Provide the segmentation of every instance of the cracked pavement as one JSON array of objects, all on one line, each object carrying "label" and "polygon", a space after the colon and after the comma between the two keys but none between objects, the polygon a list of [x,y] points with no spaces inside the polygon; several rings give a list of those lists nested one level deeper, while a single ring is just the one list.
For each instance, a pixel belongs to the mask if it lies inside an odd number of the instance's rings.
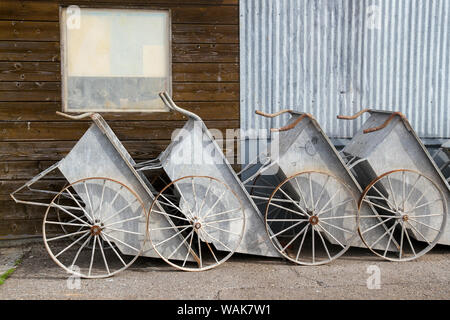
[{"label": "cracked pavement", "polygon": [[[366,250],[352,248],[344,256],[328,265],[312,267],[308,266],[298,266],[286,261],[236,254],[229,260],[217,268],[204,272],[181,272],[167,265],[160,259],[140,258],[128,269],[111,278],[103,279],[81,279],[80,289],[69,289],[68,282],[69,275],[55,264],[47,253],[42,242],[26,245],[22,250],[26,252],[21,263],[15,272],[0,288],[0,299],[186,299],[349,299],[450,299],[450,247],[438,246],[426,255],[415,261],[403,263],[383,261]],[[378,266],[381,272],[380,289],[367,289],[367,280],[371,274],[367,273],[367,268],[372,265]]]}]

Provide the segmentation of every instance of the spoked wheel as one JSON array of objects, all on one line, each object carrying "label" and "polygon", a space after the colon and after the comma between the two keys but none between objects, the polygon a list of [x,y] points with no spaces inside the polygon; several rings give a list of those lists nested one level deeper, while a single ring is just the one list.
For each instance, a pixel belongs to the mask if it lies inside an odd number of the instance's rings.
[{"label": "spoked wheel", "polygon": [[46,248],[51,257],[57,264],[68,272],[84,278],[101,278],[111,276],[129,267],[141,253],[146,239],[146,212],[142,202],[138,195],[125,185],[112,179],[96,177],[79,180],[65,187],[50,203],[44,218],[43,229],[43,237]]},{"label": "spoked wheel", "polygon": [[334,176],[324,172],[310,171],[297,174],[283,181],[274,191],[269,199],[265,215],[266,228],[270,239],[277,250],[289,260],[301,265],[318,265],[327,263],[341,256],[347,250],[357,234],[356,230],[357,222],[357,203],[349,188],[341,181]]},{"label": "spoked wheel", "polygon": [[[378,256],[393,261],[408,261],[418,258],[433,248],[439,239],[445,228],[447,215],[447,205],[443,193],[432,180],[416,171],[410,170],[395,170],[386,173],[372,181],[361,196],[359,207],[365,202],[373,209],[374,215],[359,216],[358,227],[361,238],[367,247]],[[383,228],[380,236],[374,237],[377,228]],[[373,248],[383,242],[383,248]]]},{"label": "spoked wheel", "polygon": [[160,192],[152,203],[149,216],[149,237],[156,252],[169,264],[179,269],[187,271],[201,271],[211,269],[225,262],[236,250],[240,245],[245,229],[245,216],[240,200],[229,186],[216,178],[205,176],[187,176],[173,181]]}]

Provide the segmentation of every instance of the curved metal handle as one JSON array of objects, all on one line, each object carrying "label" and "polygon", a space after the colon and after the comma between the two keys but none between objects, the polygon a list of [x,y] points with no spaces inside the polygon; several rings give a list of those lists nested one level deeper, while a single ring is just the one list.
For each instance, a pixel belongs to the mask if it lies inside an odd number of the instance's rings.
[{"label": "curved metal handle", "polygon": [[292,129],[304,119],[306,118],[313,119],[312,115],[305,113],[306,114],[302,114],[300,117],[290,124],[282,127],[280,128],[273,128],[272,127],[271,132],[280,132],[287,131],[291,129]]},{"label": "curved metal handle", "polygon": [[202,121],[202,120],[199,116],[176,105],[172,99],[167,92],[163,91],[165,92],[160,92],[159,95],[162,100],[166,105],[168,108],[172,110],[180,113],[188,117],[192,118],[196,120]]},{"label": "curved metal handle", "polygon": [[258,115],[263,116],[269,118],[273,118],[278,116],[282,114],[288,113],[292,114],[293,112],[293,110],[287,109],[271,114],[262,112],[262,111],[257,110],[254,112]]},{"label": "curved metal handle", "polygon": [[370,109],[366,108],[351,116],[339,115],[338,114],[337,119],[346,120],[353,120],[359,117],[363,114],[370,111]]},{"label": "curved metal handle", "polygon": [[67,114],[62,112],[56,111],[56,115],[57,114],[64,117],[74,120],[79,120],[88,117],[92,117],[95,113],[92,112],[80,114],[81,115],[75,115],[77,116]]},{"label": "curved metal handle", "polygon": [[406,119],[405,115],[404,115],[400,112],[393,112],[389,117],[384,123],[379,126],[366,129],[362,132],[365,134],[381,130],[385,128],[396,116],[400,116],[402,119]]}]

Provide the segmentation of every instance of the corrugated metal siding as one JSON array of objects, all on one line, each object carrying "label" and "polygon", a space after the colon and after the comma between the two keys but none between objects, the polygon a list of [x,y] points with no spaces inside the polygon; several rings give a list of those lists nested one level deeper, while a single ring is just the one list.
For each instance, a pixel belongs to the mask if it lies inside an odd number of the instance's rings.
[{"label": "corrugated metal siding", "polygon": [[[336,120],[336,114],[352,114],[363,108],[372,108],[401,111],[405,113],[420,136],[428,138],[450,138],[449,116],[450,112],[449,96],[450,86],[450,54],[449,23],[450,0],[241,0],[240,4],[241,128],[265,128],[269,126],[269,121],[253,114],[255,109],[273,112],[287,108],[313,113],[330,136],[342,138],[351,137],[362,121],[344,122]],[[272,127],[279,126],[285,119],[272,120]]]}]

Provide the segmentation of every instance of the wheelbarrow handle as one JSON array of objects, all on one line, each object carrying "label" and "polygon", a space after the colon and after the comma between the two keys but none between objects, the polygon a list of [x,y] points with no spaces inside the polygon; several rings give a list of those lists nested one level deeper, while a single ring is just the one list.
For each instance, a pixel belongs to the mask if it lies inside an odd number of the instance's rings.
[{"label": "wheelbarrow handle", "polygon": [[289,113],[293,114],[293,110],[287,109],[274,113],[271,114],[262,112],[262,111],[257,110],[254,112],[258,115],[263,116],[269,118],[273,118],[278,116],[282,114]]},{"label": "wheelbarrow handle", "polygon": [[180,113],[190,118],[192,118],[199,121],[202,121],[200,117],[194,113],[193,113],[182,108],[176,105],[168,93],[164,91],[165,92],[160,92],[159,95],[162,100],[167,107],[172,110]]},{"label": "wheelbarrow handle", "polygon": [[313,119],[312,115],[311,115],[307,113],[303,114],[293,122],[291,124],[284,126],[280,128],[270,128],[271,132],[282,132],[287,131],[294,128],[297,125],[304,119],[306,118]]},{"label": "wheelbarrow handle", "polygon": [[365,134],[378,131],[383,129],[397,116],[401,117],[402,119],[406,119],[405,115],[404,115],[400,112],[393,112],[389,117],[384,123],[376,127],[369,128],[364,130],[363,133]]},{"label": "wheelbarrow handle", "polygon": [[356,119],[362,115],[363,114],[370,111],[371,110],[367,108],[365,109],[364,109],[351,116],[339,115],[338,114],[337,119],[346,120],[352,120]]},{"label": "wheelbarrow handle", "polygon": [[77,116],[67,114],[62,112],[56,111],[56,115],[57,114],[64,117],[74,120],[79,120],[88,117],[92,117],[95,113],[92,112],[80,114],[81,115],[75,115]]}]

